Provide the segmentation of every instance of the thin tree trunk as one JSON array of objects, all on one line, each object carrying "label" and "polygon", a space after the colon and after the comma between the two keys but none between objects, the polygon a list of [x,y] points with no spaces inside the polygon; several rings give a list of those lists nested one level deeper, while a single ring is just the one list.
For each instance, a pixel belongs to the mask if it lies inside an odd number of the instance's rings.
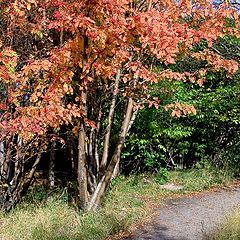
[{"label": "thin tree trunk", "polygon": [[[112,178],[111,180],[118,176],[120,173],[120,158],[121,152],[119,152],[118,159],[117,163],[114,169],[113,176],[112,174]],[[135,111],[133,113],[130,121],[128,126],[127,133],[126,133],[127,135],[132,126],[136,118],[139,108],[138,106]]]},{"label": "thin tree trunk", "polygon": [[7,169],[7,182],[10,186],[11,184],[11,182],[14,176],[15,167],[15,163],[17,163],[18,153],[17,154],[18,150],[16,144],[16,136],[17,138],[17,146],[18,144],[18,138],[15,134],[12,138],[12,143],[14,143],[13,145],[9,144],[8,154]]},{"label": "thin tree trunk", "polygon": [[[34,175],[39,164],[41,159],[42,150],[39,150],[39,151],[31,169],[27,176],[28,177],[23,180],[23,182],[22,187],[19,192],[17,201],[19,201],[22,195],[23,196],[25,194],[32,182],[34,177]],[[40,144],[40,148],[38,149],[42,149],[43,144]]]},{"label": "thin tree trunk", "polygon": [[[78,183],[79,203],[79,207],[83,210],[85,210],[88,202],[87,180],[87,174],[86,155],[86,136],[85,132],[84,125],[85,124],[81,123],[79,131],[78,142]],[[83,110],[85,113],[86,111],[86,97],[87,99],[86,93],[82,92]]]},{"label": "thin tree trunk", "polygon": [[23,148],[22,144],[23,144],[22,140],[18,135],[17,140],[16,148],[15,165],[14,173],[13,177],[11,181],[11,186],[13,189],[17,187],[19,183],[20,179],[23,174],[24,168],[24,153],[22,148]]},{"label": "thin tree trunk", "polygon": [[54,189],[55,185],[55,175],[54,171],[55,163],[56,154],[55,150],[56,146],[56,141],[53,141],[51,144],[51,149],[50,153],[49,166],[48,178],[49,182],[49,189],[50,191]]},{"label": "thin tree trunk", "polygon": [[1,167],[4,161],[4,142],[0,141],[0,165]]},{"label": "thin tree trunk", "polygon": [[95,130],[96,129],[92,128],[89,136],[88,153],[88,158],[89,162],[88,169],[88,183],[89,187],[88,188],[90,193],[93,193],[96,187],[96,161],[95,161],[93,148],[94,142],[94,134]]},{"label": "thin tree trunk", "polygon": [[85,132],[83,124],[82,123],[79,131],[78,148],[78,181],[79,187],[78,185],[79,195],[79,207],[84,210],[86,209],[87,204],[88,200],[87,185],[87,177],[86,160],[85,145],[85,141],[86,135],[85,137]]},{"label": "thin tree trunk", "polygon": [[114,153],[110,162],[105,172],[105,173],[101,179],[89,203],[87,210],[91,210],[91,209],[95,210],[99,205],[100,201],[102,197],[106,191],[112,177],[114,170],[115,167],[118,161],[118,156],[120,155],[127,132],[128,127],[131,119],[133,107],[133,102],[132,98],[129,98],[126,112],[122,125],[120,132],[119,137]]},{"label": "thin tree trunk", "polygon": [[[30,171],[27,176],[26,178],[23,173],[24,169],[24,164],[23,160],[25,157],[21,151],[19,157],[22,159],[18,159],[19,163],[17,168],[13,179],[11,185],[10,184],[4,194],[3,199],[2,207],[4,211],[9,211],[20,201],[21,197],[25,194],[31,183],[33,179],[34,175],[34,174],[41,159],[41,151],[39,151],[36,159]],[[41,145],[40,150],[42,147]]]},{"label": "thin tree trunk", "polygon": [[69,156],[68,160],[70,160],[71,164],[72,172],[73,170],[75,174],[76,170],[76,166],[75,168],[76,165],[74,155],[74,142],[71,135],[68,135],[67,144],[67,155]]},{"label": "thin tree trunk", "polygon": [[148,7],[147,11],[148,10],[149,11],[151,9],[152,5],[152,0],[149,0]]},{"label": "thin tree trunk", "polygon": [[139,111],[139,106],[137,106],[135,111],[133,113],[128,127],[127,132],[128,134],[136,118]]},{"label": "thin tree trunk", "polygon": [[120,71],[118,68],[117,72],[114,85],[114,90],[111,104],[109,112],[108,121],[108,125],[106,129],[103,146],[104,146],[102,158],[100,166],[100,173],[103,174],[107,164],[109,149],[109,145],[111,129],[112,125],[113,117],[115,110],[116,100],[118,92],[120,76]]},{"label": "thin tree trunk", "polygon": [[94,153],[96,165],[96,178],[98,178],[99,170],[100,168],[98,147],[99,141],[99,135],[101,123],[102,111],[101,107],[100,106],[98,117],[95,131],[94,146]]},{"label": "thin tree trunk", "polygon": [[6,182],[7,184],[8,174],[8,169],[11,156],[11,151],[10,144],[8,144],[5,158],[3,163],[1,177],[5,184]]},{"label": "thin tree trunk", "polygon": [[0,144],[0,181],[1,181],[3,169],[3,165],[5,160],[5,151],[4,142],[1,141]]},{"label": "thin tree trunk", "polygon": [[119,153],[118,160],[115,167],[112,175],[111,180],[117,177],[118,175],[119,177],[120,171],[120,155]]}]

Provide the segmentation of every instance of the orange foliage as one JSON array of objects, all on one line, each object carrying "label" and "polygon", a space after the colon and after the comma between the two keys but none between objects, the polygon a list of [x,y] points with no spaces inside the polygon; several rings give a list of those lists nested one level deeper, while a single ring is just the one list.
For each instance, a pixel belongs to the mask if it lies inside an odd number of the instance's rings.
[{"label": "orange foliage", "polygon": [[[238,64],[232,60],[225,60],[211,49],[212,44],[217,38],[226,34],[238,34],[237,28],[226,26],[226,17],[236,19],[236,11],[225,5],[216,8],[206,0],[192,1],[188,0],[176,1],[152,1],[152,7],[147,0],[144,6],[138,6],[138,1],[118,0],[71,0],[2,0],[0,4],[1,8],[1,17],[7,27],[2,30],[5,35],[1,36],[0,67],[0,80],[8,90],[8,95],[5,103],[1,103],[0,108],[3,112],[1,116],[1,125],[2,131],[12,131],[17,132],[25,138],[30,138],[35,134],[44,134],[49,127],[57,128],[63,124],[74,124],[75,118],[81,118],[89,125],[94,127],[94,120],[90,121],[81,109],[81,92],[84,91],[96,101],[92,101],[93,107],[97,100],[97,91],[106,96],[111,94],[111,84],[114,80],[117,69],[121,69],[121,80],[123,88],[119,93],[124,97],[132,97],[140,104],[149,100],[146,92],[149,83],[154,83],[165,78],[196,82],[201,85],[204,80],[205,70],[198,73],[178,73],[167,69],[168,65],[174,64],[178,55],[189,55],[200,60],[205,60],[209,62],[209,69],[218,70],[223,67],[229,74],[234,74],[238,68]],[[194,108],[176,103],[174,107],[173,116],[195,112]],[[191,48],[202,39],[207,40],[209,48],[203,52],[193,53]],[[153,69],[153,65],[157,60],[166,66],[166,70],[156,73]],[[28,48],[20,42],[28,37],[34,45]],[[158,106],[158,102],[149,104]],[[9,107],[15,111],[9,111]]]}]

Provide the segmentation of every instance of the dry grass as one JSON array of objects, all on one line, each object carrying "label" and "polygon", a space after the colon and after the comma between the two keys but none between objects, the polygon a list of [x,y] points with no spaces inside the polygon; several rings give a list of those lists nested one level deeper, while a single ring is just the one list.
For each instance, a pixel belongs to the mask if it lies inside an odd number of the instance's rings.
[{"label": "dry grass", "polygon": [[9,214],[0,213],[0,240],[93,240],[104,239],[108,236],[117,233],[122,230],[126,230],[132,224],[139,221],[150,213],[150,207],[148,203],[156,201],[157,195],[159,200],[165,196],[165,191],[159,189],[159,185],[153,182],[145,182],[144,177],[132,177],[130,178],[120,178],[114,182],[105,200],[101,209],[95,212],[84,214],[77,212],[74,208],[69,206],[66,202],[56,197],[46,202],[36,202],[35,205],[27,203],[21,205]]},{"label": "dry grass", "polygon": [[240,238],[240,207],[234,214],[227,218],[226,222],[220,227],[216,233],[209,237],[209,240],[239,240]]},{"label": "dry grass", "polygon": [[44,207],[43,205],[29,209],[18,209],[10,214],[6,215],[1,214],[0,219],[0,239],[3,240],[81,240],[92,239],[90,240],[102,239],[111,234],[113,234],[125,228],[127,222],[126,217],[128,216],[118,216],[116,211],[107,211],[104,209],[95,213],[83,214],[77,213],[74,209],[69,207],[66,203],[54,201],[46,204]]},{"label": "dry grass", "polygon": [[[161,200],[174,193],[169,191],[163,190],[153,177],[141,175],[143,176],[133,176],[126,178],[121,176],[113,181],[112,185],[106,197],[100,210],[84,214],[77,211],[72,207],[67,204],[68,200],[68,196],[61,193],[61,197],[57,196],[53,197],[49,200],[44,199],[44,188],[37,192],[31,192],[30,199],[35,198],[35,201],[28,200],[9,214],[4,214],[0,212],[0,240],[99,240],[115,234],[127,229],[132,225],[143,221],[145,217],[150,215],[155,206],[160,204]],[[197,174],[197,178],[201,179],[195,187],[189,186],[189,182],[196,182],[196,174],[188,172],[183,174],[172,174],[172,180],[186,185],[186,190],[198,188],[203,182],[203,174]]]},{"label": "dry grass", "polygon": [[31,240],[60,239],[77,239],[78,232],[76,230],[80,225],[80,220],[78,214],[74,210],[70,208],[65,204],[61,202],[50,202],[43,206],[33,207],[21,209],[16,209],[11,213],[7,215],[1,215],[0,229],[0,239],[9,240],[28,240],[33,239]]}]

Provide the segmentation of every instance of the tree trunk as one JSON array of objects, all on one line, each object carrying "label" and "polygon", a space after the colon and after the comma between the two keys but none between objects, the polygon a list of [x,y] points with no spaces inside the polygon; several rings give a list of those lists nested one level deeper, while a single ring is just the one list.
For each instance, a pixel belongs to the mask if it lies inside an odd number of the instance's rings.
[{"label": "tree trunk", "polygon": [[0,170],[2,166],[4,161],[4,149],[5,151],[4,146],[4,142],[0,141]]},{"label": "tree trunk", "polygon": [[148,9],[147,9],[149,12],[152,6],[152,0],[149,0],[148,5]]},{"label": "tree trunk", "polygon": [[96,187],[96,170],[97,166],[95,158],[94,149],[94,140],[95,130],[93,127],[90,132],[88,146],[88,162],[89,160],[88,169],[88,186],[89,192],[92,194],[94,191]]},{"label": "tree trunk", "polygon": [[50,153],[49,166],[48,178],[49,182],[49,189],[50,191],[54,189],[55,185],[55,175],[54,170],[55,164],[56,152],[55,154],[56,143],[54,140],[51,144],[51,149]]},{"label": "tree trunk", "polygon": [[[87,183],[88,177],[87,179],[87,174],[86,155],[86,137],[84,125],[85,124],[81,123],[79,131],[78,142],[78,172],[77,170],[78,178],[78,187],[79,201],[79,205],[80,209],[85,210],[88,203],[88,198]],[[85,113],[86,111],[86,97],[87,99],[86,93],[82,92],[83,110]]]},{"label": "tree trunk", "polygon": [[[4,184],[3,183],[3,179],[4,175],[3,172],[4,166],[3,168],[5,161],[5,150],[4,143],[2,140],[0,143],[0,185]],[[1,194],[1,185],[0,187],[0,196]],[[0,197],[0,203],[1,201],[1,195]]]},{"label": "tree trunk", "polygon": [[114,170],[115,167],[118,161],[125,139],[129,125],[131,119],[133,107],[133,102],[132,98],[129,98],[125,116],[123,121],[118,140],[114,153],[108,166],[96,189],[90,200],[87,210],[91,210],[91,209],[95,210],[99,205],[101,199],[105,193],[110,183]]},{"label": "tree trunk", "polygon": [[[28,174],[26,174],[25,169],[24,167],[26,158],[26,154],[28,147],[26,144],[24,149],[24,144],[20,138],[18,138],[18,142],[16,143],[16,147],[14,151],[12,149],[8,150],[8,154],[6,154],[6,159],[14,159],[15,162],[13,171],[13,175],[10,179],[5,179],[4,188],[2,189],[1,202],[1,208],[5,211],[10,211],[21,199],[21,198],[26,192],[33,179],[34,174],[39,163],[41,158],[41,152],[42,146],[40,146],[38,150],[39,150],[37,157],[30,170]],[[8,171],[10,171],[9,168]]]},{"label": "tree trunk", "polygon": [[23,187],[23,191],[26,192],[32,181],[38,165],[40,163],[41,157],[42,152],[40,151],[39,151],[34,163],[33,164],[33,165],[27,176],[27,177],[24,181]]},{"label": "tree trunk", "polygon": [[109,149],[109,144],[111,129],[112,125],[113,117],[115,110],[116,101],[117,97],[119,84],[120,76],[120,70],[117,70],[117,74],[115,79],[113,96],[109,112],[108,121],[108,125],[105,132],[103,154],[100,166],[100,174],[104,175],[103,174],[107,164]]},{"label": "tree trunk", "polygon": [[70,160],[71,164],[72,171],[75,173],[76,173],[76,166],[77,164],[75,160],[74,152],[75,146],[74,141],[71,135],[69,133],[67,140],[67,150],[68,160]]},{"label": "tree trunk", "polygon": [[96,178],[98,178],[99,170],[100,169],[99,150],[98,146],[99,142],[99,135],[101,123],[102,114],[102,110],[101,107],[100,107],[98,115],[96,127],[95,131],[94,144],[94,157],[96,165]]},{"label": "tree trunk", "polygon": [[7,184],[8,174],[8,170],[9,164],[11,157],[11,149],[10,144],[7,144],[6,150],[6,154],[3,164],[2,168],[1,177],[5,184],[6,182]]},{"label": "tree trunk", "polygon": [[[111,180],[118,176],[120,173],[120,156],[121,152],[119,152],[118,160],[116,165],[114,169],[113,176],[112,174],[112,178]],[[138,106],[135,111],[133,113],[130,121],[128,126],[127,133],[126,133],[127,135],[130,130],[136,118],[139,108]]]},{"label": "tree trunk", "polygon": [[87,175],[86,160],[85,145],[85,141],[86,135],[85,137],[85,132],[83,124],[82,123],[79,131],[78,150],[78,178],[79,206],[82,210],[85,210],[88,202],[87,182]]}]

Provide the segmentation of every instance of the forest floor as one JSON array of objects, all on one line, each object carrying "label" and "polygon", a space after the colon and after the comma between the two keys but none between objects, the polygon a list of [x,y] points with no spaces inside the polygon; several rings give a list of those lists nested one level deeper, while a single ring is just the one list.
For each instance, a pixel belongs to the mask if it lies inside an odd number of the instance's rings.
[{"label": "forest floor", "polygon": [[[71,193],[67,188],[60,187],[49,197],[48,192],[48,188],[42,185],[37,185],[30,189],[28,193],[21,202],[14,210],[7,214],[0,211],[0,240],[84,240],[123,239],[127,240],[142,239],[160,239],[174,240],[201,239],[205,232],[212,231],[217,224],[222,221],[224,215],[230,212],[240,201],[240,181],[237,180],[232,173],[226,170],[219,170],[208,168],[198,168],[181,171],[172,171],[168,173],[166,180],[166,174],[142,174],[126,176],[121,175],[113,181],[106,196],[103,200],[102,207],[95,212],[91,212],[84,214],[76,209]],[[236,221],[238,226],[239,221],[237,217]],[[233,240],[239,240],[239,238]]]},{"label": "forest floor", "polygon": [[238,183],[233,186],[226,187],[219,189],[212,189],[212,190],[171,199],[167,200],[161,207],[155,210],[155,213],[153,218],[145,224],[137,227],[133,231],[128,237],[121,238],[125,240],[197,240],[206,239],[208,235],[214,232],[220,224],[224,222],[225,218],[240,204],[240,183]]}]

